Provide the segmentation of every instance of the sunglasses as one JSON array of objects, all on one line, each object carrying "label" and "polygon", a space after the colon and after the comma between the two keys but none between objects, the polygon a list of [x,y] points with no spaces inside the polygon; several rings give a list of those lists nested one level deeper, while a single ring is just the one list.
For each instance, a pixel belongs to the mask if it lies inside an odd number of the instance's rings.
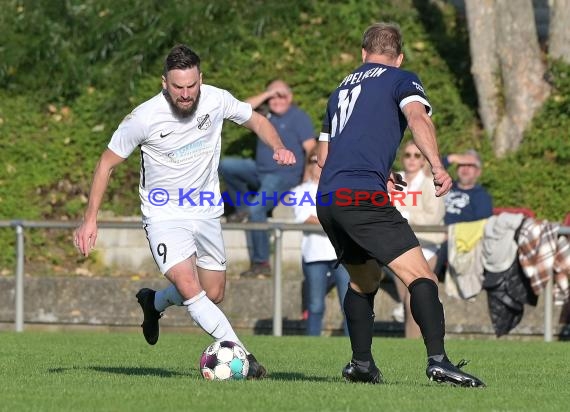
[{"label": "sunglasses", "polygon": [[422,155],[421,153],[411,153],[407,152],[405,153],[404,154],[404,158],[406,158],[407,159],[412,157],[412,156],[417,159],[419,159],[423,156]]},{"label": "sunglasses", "polygon": [[457,164],[457,168],[464,167],[471,167],[478,168],[480,167],[476,164],[472,163],[460,163],[462,164]]}]

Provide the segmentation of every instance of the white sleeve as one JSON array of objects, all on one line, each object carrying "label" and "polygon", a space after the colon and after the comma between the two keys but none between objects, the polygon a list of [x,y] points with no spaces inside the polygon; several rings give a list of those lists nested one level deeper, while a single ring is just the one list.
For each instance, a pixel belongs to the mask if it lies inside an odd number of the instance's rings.
[{"label": "white sleeve", "polygon": [[330,135],[331,134],[322,132],[319,134],[318,141],[325,142],[330,142]]},{"label": "white sleeve", "polygon": [[108,145],[109,149],[119,156],[126,159],[133,151],[137,147],[142,144],[146,136],[146,128],[144,124],[141,120],[141,116],[138,116],[134,111],[125,117],[113,135]]},{"label": "white sleeve", "polygon": [[408,96],[400,101],[399,106],[401,110],[402,110],[405,105],[411,102],[412,102],[416,101],[421,103],[425,106],[427,114],[430,116],[432,115],[432,108],[429,102],[423,97],[419,95],[410,95],[412,96]]},{"label": "white sleeve", "polygon": [[243,124],[251,118],[253,110],[250,104],[241,101],[235,98],[232,94],[225,90],[222,90],[222,105],[224,112],[224,118],[232,121],[239,125]]}]

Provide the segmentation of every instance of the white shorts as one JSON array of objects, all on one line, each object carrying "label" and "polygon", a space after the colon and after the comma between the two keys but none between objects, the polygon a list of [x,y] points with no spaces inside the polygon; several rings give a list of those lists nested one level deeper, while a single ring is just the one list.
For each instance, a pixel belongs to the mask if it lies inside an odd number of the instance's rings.
[{"label": "white shorts", "polygon": [[195,254],[198,267],[209,270],[226,271],[226,257],[221,226],[219,217],[214,219],[200,220],[161,221],[155,223],[145,224],[144,227],[153,257],[158,266],[161,273],[165,274],[170,268]]}]

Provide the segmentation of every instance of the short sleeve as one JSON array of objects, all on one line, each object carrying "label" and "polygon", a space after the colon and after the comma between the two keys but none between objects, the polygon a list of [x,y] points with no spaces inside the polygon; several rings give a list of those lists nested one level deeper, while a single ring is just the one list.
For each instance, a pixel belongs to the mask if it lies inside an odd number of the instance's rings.
[{"label": "short sleeve", "polygon": [[222,99],[223,107],[224,119],[230,120],[240,125],[246,122],[251,118],[253,110],[250,104],[241,101],[235,98],[232,94],[225,90],[222,90]]},{"label": "short sleeve", "polygon": [[108,145],[109,149],[119,156],[126,159],[133,151],[137,147],[144,141],[146,134],[146,127],[137,114],[136,109],[125,117],[113,135]]},{"label": "short sleeve", "polygon": [[397,83],[394,91],[396,99],[401,110],[408,103],[416,101],[424,104],[427,113],[431,116],[432,112],[432,108],[427,98],[424,88],[419,79],[415,74],[409,72],[405,72],[401,80]]}]

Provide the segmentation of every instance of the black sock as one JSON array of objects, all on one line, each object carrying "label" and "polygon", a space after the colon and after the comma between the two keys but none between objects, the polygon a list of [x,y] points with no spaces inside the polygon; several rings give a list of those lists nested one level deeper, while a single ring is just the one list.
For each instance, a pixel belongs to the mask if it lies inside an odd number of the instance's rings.
[{"label": "black sock", "polygon": [[344,309],[350,338],[353,355],[353,360],[365,362],[373,362],[371,351],[374,321],[374,314],[373,310],[374,298],[377,291],[367,294],[363,294],[355,291],[349,286],[344,301]]},{"label": "black sock", "polygon": [[446,360],[446,355],[441,354],[439,355],[429,356],[428,359],[432,359],[436,361],[437,362],[442,362],[445,358]]},{"label": "black sock", "polygon": [[428,357],[439,355],[445,355],[444,342],[445,328],[445,324],[443,308],[438,296],[438,287],[436,283],[428,278],[418,278],[411,283],[408,287],[410,294],[410,303],[412,316],[420,328],[427,351]]}]

